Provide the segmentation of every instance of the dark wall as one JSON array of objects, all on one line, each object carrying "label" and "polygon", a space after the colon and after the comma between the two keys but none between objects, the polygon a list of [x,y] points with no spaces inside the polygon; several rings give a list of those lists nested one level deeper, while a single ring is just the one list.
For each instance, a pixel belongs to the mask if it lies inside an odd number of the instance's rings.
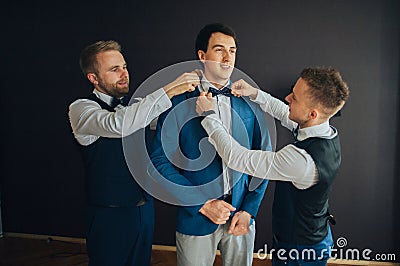
[{"label": "dark wall", "polygon": [[[337,1],[287,1],[221,1],[174,1],[84,1],[77,3],[37,2],[8,4],[4,10],[1,61],[3,88],[1,104],[1,193],[4,231],[81,237],[84,233],[84,199],[82,162],[71,133],[67,115],[67,107],[74,99],[88,94],[92,88],[80,72],[78,64],[79,53],[84,46],[100,39],[115,39],[122,44],[133,82],[131,86],[132,91],[153,73],[174,63],[194,59],[194,39],[200,28],[207,23],[217,21],[232,25],[239,37],[239,47],[236,66],[249,75],[264,89],[281,98],[287,94],[302,68],[317,65],[332,66],[340,70],[351,89],[351,97],[343,111],[343,116],[331,121],[338,129],[342,140],[343,161],[331,198],[331,210],[338,223],[333,228],[334,238],[346,237],[349,247],[368,248],[381,253],[398,252],[399,248],[399,169],[396,165],[400,160],[399,125],[399,5],[398,1]],[[155,244],[174,245],[174,208],[158,201]],[[257,224],[256,250],[271,244],[271,207],[274,185],[272,181],[260,209]],[[278,125],[278,148],[290,141],[290,134]]]}]

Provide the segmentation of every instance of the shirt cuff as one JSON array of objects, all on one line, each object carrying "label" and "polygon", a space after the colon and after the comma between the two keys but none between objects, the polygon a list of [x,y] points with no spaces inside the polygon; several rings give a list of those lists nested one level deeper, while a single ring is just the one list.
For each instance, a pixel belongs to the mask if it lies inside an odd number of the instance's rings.
[{"label": "shirt cuff", "polygon": [[251,101],[252,101],[258,104],[265,104],[268,100],[268,98],[269,94],[259,89],[258,88],[258,92],[256,98],[249,97]]},{"label": "shirt cuff", "polygon": [[166,111],[168,109],[172,106],[172,103],[163,88],[161,88],[151,93],[152,97],[154,97],[157,107],[158,110],[162,112]]}]

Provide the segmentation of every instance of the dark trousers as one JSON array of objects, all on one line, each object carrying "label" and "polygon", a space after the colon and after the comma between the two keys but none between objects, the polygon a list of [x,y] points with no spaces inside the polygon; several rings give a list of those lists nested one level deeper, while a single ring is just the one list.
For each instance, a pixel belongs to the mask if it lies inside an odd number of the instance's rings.
[{"label": "dark trousers", "polygon": [[284,243],[278,241],[276,237],[273,238],[273,247],[275,251],[272,255],[272,266],[326,266],[329,258],[331,254],[331,250],[333,246],[333,241],[330,227],[328,225],[328,233],[326,237],[320,242],[314,245],[308,245],[310,246],[292,244]]},{"label": "dark trousers", "polygon": [[145,205],[138,207],[106,207],[90,206],[88,210],[88,215],[87,234],[86,238],[87,244],[87,250],[89,258],[89,266],[149,266],[151,259],[152,242],[154,227],[154,208],[153,201],[151,198]]}]

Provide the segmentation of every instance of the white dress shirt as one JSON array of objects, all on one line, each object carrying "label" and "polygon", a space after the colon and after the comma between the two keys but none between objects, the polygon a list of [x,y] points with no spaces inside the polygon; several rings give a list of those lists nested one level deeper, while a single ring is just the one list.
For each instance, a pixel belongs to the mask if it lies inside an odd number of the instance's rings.
[{"label": "white dress shirt", "polygon": [[[231,134],[232,132],[231,110],[231,106],[230,97],[223,95],[216,95],[213,99],[215,104],[215,108],[217,115],[225,129]],[[228,194],[232,186],[231,182],[232,178],[232,173],[227,166],[225,162],[222,162],[224,186],[224,194]],[[217,88],[213,85],[203,76],[199,88],[200,92],[205,92],[207,93],[210,87]],[[229,81],[223,86],[226,86],[231,82]]]},{"label": "white dress shirt", "polygon": [[[81,145],[87,146],[93,143],[101,137],[114,138],[121,138],[129,135],[140,129],[144,128],[155,118],[172,106],[171,102],[163,89],[161,88],[141,99],[131,105],[126,107],[119,105],[115,108],[116,112],[110,112],[102,108],[98,103],[88,99],[78,99],[69,106],[69,117],[74,136]],[[93,93],[105,103],[110,104],[113,98],[94,89]]]},{"label": "white dress shirt", "polygon": [[[266,179],[273,180],[290,181],[297,189],[306,189],[312,186],[318,182],[318,172],[315,164],[311,156],[303,149],[298,148],[291,144],[284,147],[280,150],[276,152],[256,150],[249,150],[238,143],[231,136],[221,125],[216,114],[213,114],[206,117],[201,123],[209,135],[209,140],[215,147],[221,157],[227,164],[229,168],[254,176]],[[297,124],[289,119],[289,108],[286,104],[263,91],[259,90],[256,98],[251,100],[257,103],[261,108],[265,112],[280,120],[282,125],[291,130],[296,128]],[[329,125],[328,121],[319,125],[305,128],[298,131],[297,140],[301,141],[311,137],[317,137],[331,139],[337,135],[337,131]]]}]

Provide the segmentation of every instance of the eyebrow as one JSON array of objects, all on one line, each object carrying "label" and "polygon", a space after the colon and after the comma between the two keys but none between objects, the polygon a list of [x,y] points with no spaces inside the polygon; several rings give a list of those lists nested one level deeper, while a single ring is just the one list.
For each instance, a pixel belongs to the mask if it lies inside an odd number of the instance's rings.
[{"label": "eyebrow", "polygon": [[[212,49],[216,48],[217,47],[225,48],[224,47],[224,46],[220,44],[217,44],[213,46]],[[231,46],[233,47],[229,47],[229,49],[237,49],[237,47],[235,46]]]},{"label": "eyebrow", "polygon": [[[120,67],[120,65],[114,65],[110,67],[109,66],[109,70],[112,70],[113,68]],[[124,63],[122,66],[122,67],[127,66],[127,63]]]}]

